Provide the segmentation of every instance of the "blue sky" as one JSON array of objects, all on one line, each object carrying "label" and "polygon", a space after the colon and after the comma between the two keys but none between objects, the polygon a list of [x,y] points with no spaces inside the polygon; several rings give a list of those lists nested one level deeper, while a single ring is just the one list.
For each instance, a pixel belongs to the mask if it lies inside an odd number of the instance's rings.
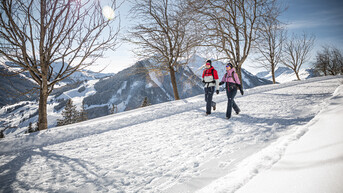
[{"label": "blue sky", "polygon": [[[279,2],[284,3],[288,8],[280,18],[283,22],[287,23],[288,34],[300,34],[303,32],[316,35],[316,39],[315,46],[311,54],[311,60],[303,67],[309,67],[315,60],[315,55],[318,50],[320,50],[323,45],[334,45],[343,51],[343,0],[284,0]],[[103,72],[117,72],[126,68],[134,64],[137,60],[131,50],[130,45],[124,44],[118,48],[116,52],[110,52],[106,53],[105,58],[98,61],[99,65],[90,69],[95,70],[108,66]],[[130,9],[129,3],[124,3],[116,14],[119,14],[121,18],[121,22],[123,29],[122,31],[123,35],[129,26],[135,22],[127,19],[128,10]],[[254,74],[262,69],[256,69],[252,67],[251,60],[245,64],[243,64],[243,68],[245,68]]]},{"label": "blue sky", "polygon": [[286,22],[289,23],[288,28],[289,32],[302,33],[300,32],[304,31],[308,33],[313,33],[316,37],[316,48],[324,44],[332,44],[342,49],[343,49],[343,1],[341,0],[287,0],[288,6],[288,10],[282,15],[281,19]]}]

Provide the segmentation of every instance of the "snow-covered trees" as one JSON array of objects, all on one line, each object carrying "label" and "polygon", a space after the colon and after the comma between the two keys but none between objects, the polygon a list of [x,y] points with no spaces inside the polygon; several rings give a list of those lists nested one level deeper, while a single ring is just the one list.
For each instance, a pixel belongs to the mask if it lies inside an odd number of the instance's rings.
[{"label": "snow-covered trees", "polygon": [[80,122],[86,120],[87,120],[86,112],[85,111],[83,107],[80,112],[75,108],[77,108],[73,103],[71,99],[69,99],[64,110],[62,112],[63,119],[58,119],[57,122],[57,126],[67,125],[70,124]]},{"label": "snow-covered trees", "polygon": [[150,105],[148,98],[149,97],[145,97],[142,103],[141,107],[145,107]]},{"label": "snow-covered trees", "polygon": [[31,133],[36,131],[38,129],[35,127],[33,127],[32,122],[30,122],[28,128],[27,133]]}]

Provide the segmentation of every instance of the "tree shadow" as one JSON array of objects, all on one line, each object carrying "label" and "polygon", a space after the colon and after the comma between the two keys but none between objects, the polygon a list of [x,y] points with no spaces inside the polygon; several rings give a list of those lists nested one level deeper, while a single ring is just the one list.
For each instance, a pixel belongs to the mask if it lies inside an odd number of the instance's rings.
[{"label": "tree shadow", "polygon": [[269,125],[279,124],[281,127],[279,128],[286,128],[287,126],[303,124],[307,123],[312,119],[315,117],[310,115],[306,117],[289,118],[287,117],[281,117],[265,118],[253,117],[247,114],[240,114],[240,116],[236,117],[235,116],[235,121],[238,121],[244,123],[256,123],[260,124],[263,123]]},{"label": "tree shadow", "polygon": [[[227,121],[227,124],[225,124],[221,127],[217,128],[213,130],[220,130],[227,129],[227,136],[234,134],[245,134],[249,133],[255,136],[261,135],[261,136],[267,132],[272,132],[273,134],[279,132],[285,131],[290,126],[295,125],[300,126],[306,124],[315,117],[313,115],[309,115],[306,117],[298,117],[294,118],[288,117],[273,117],[269,118],[263,117],[254,117],[248,114],[242,113],[238,115],[232,115],[231,119],[228,120],[226,118],[226,113],[213,113],[208,117],[213,117],[215,120],[220,119],[227,120]],[[241,130],[235,126],[238,122],[244,125],[259,124],[257,130],[252,131],[248,129],[246,130]],[[203,113],[205,118],[205,111],[201,108],[199,108],[195,111]],[[244,140],[240,142],[247,141]],[[268,140],[270,139],[265,139]]]},{"label": "tree shadow", "polygon": [[[46,192],[74,192],[69,189],[74,188],[77,190],[81,187],[72,187],[72,181],[75,180],[82,181],[93,184],[97,188],[106,189],[103,184],[110,184],[113,186],[119,180],[113,179],[109,179],[95,172],[100,170],[95,164],[78,158],[73,158],[57,154],[52,151],[41,148],[17,152],[13,152],[5,156],[16,156],[14,159],[0,166],[0,192],[17,192],[19,190]],[[42,172],[39,176],[39,179],[48,175],[48,179],[41,179],[49,185],[40,186],[39,182],[32,181],[32,179],[24,179],[26,178],[18,175],[23,167],[31,167],[36,170],[37,164],[34,163],[38,156],[44,159],[44,165],[39,166]],[[59,170],[68,169],[73,172],[73,176],[75,175],[77,179],[72,179]],[[68,185],[68,189],[57,186],[53,186],[51,185],[61,183],[61,178],[63,185]],[[120,187],[116,186],[114,187],[119,191],[123,191]],[[48,171],[42,171],[47,168],[45,167],[48,166]],[[32,173],[31,168],[29,173]],[[36,172],[35,175],[39,175]]]}]

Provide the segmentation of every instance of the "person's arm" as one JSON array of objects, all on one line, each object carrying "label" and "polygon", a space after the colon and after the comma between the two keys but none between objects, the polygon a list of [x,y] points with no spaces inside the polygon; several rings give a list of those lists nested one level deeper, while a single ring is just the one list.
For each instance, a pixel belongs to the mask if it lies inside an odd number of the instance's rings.
[{"label": "person's arm", "polygon": [[242,96],[244,93],[240,80],[237,73],[234,73],[236,84],[238,87]]},{"label": "person's arm", "polygon": [[226,81],[226,75],[225,73],[220,83],[218,84],[220,85],[224,84]]},{"label": "person's arm", "polygon": [[213,73],[215,74],[213,74],[215,81],[216,89],[216,93],[219,94],[219,79],[218,74],[216,70],[215,69]]}]

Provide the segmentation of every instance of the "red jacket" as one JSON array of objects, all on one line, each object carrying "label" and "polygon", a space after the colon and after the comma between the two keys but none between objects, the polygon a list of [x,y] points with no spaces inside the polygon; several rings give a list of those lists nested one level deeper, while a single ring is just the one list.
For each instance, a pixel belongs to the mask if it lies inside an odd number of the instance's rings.
[{"label": "red jacket", "polygon": [[203,71],[202,79],[205,83],[205,87],[209,87],[216,86],[216,90],[219,90],[219,79],[217,71],[215,70],[213,66],[210,67],[212,68],[206,69]]}]

